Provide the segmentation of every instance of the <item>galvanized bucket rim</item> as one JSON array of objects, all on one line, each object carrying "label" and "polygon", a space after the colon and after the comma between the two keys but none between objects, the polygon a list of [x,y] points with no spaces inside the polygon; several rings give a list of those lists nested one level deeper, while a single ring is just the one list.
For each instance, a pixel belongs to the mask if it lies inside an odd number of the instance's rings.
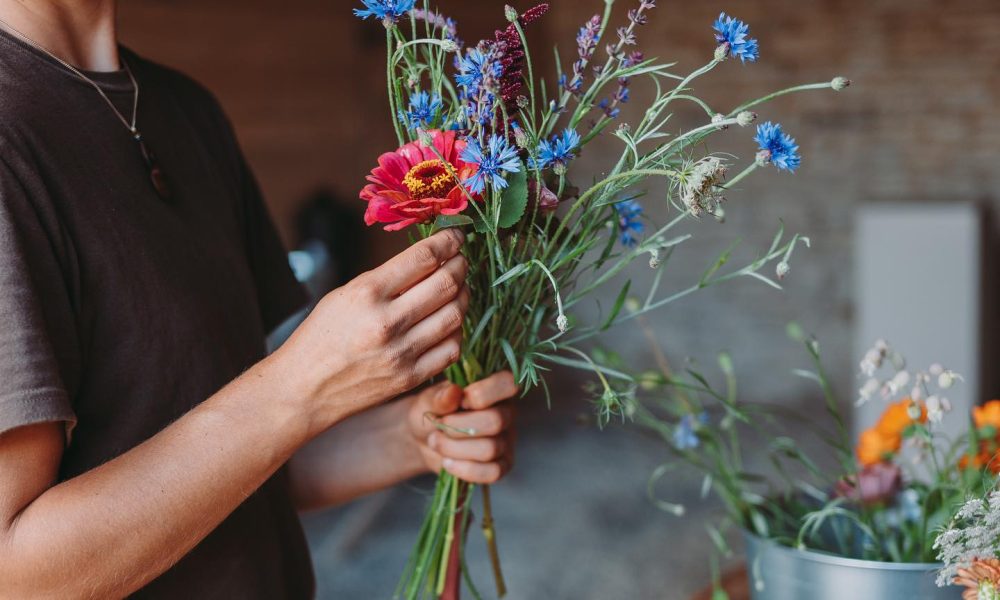
[{"label": "galvanized bucket rim", "polygon": [[815,550],[805,550],[794,548],[778,543],[771,539],[761,537],[745,529],[742,531],[746,537],[753,538],[757,543],[767,545],[779,551],[794,554],[799,558],[816,562],[855,568],[900,571],[934,571],[940,569],[943,565],[937,562],[923,563],[899,563],[858,559],[839,556],[831,553]]}]

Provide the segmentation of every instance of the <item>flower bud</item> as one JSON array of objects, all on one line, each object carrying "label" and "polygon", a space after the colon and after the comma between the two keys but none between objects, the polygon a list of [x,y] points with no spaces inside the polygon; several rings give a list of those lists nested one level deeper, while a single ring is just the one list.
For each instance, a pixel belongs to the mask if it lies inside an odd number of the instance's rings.
[{"label": "flower bud", "polygon": [[945,371],[942,365],[938,363],[934,363],[928,368],[928,372],[933,376],[938,376],[940,375]]},{"label": "flower bud", "polygon": [[556,320],[556,324],[558,329],[561,333],[565,333],[568,329],[569,325],[568,318],[564,314],[560,314]]},{"label": "flower bud", "polygon": [[645,391],[652,391],[658,388],[663,382],[663,376],[656,371],[645,371],[638,376],[638,381],[639,387]]},{"label": "flower bud", "polygon": [[714,60],[718,62],[722,62],[728,57],[729,53],[729,43],[724,43],[716,47],[714,54]]},{"label": "flower bud", "polygon": [[505,5],[504,9],[504,13],[507,20],[512,23],[518,21],[518,15],[517,11],[513,7],[509,5]]},{"label": "flower bud", "polygon": [[458,45],[454,40],[446,39],[441,41],[441,46],[442,50],[447,53],[456,52],[460,49]]},{"label": "flower bud", "polygon": [[841,91],[848,87],[851,83],[850,80],[840,76],[833,78],[830,85],[832,89],[836,91]]},{"label": "flower bud", "polygon": [[763,167],[770,163],[771,154],[769,150],[760,150],[755,156],[755,162],[757,165]]},{"label": "flower bud", "polygon": [[635,296],[631,296],[626,299],[624,304],[625,308],[630,312],[636,312],[641,309],[641,305],[639,300]]},{"label": "flower bud", "polygon": [[757,114],[750,111],[742,111],[736,116],[737,124],[743,127],[749,126],[756,118]]},{"label": "flower bud", "polygon": [[429,147],[433,146],[433,139],[432,135],[422,128],[418,128],[417,133],[418,141],[422,144]]},{"label": "flower bud", "polygon": [[920,405],[915,402],[911,402],[907,407],[907,416],[912,420],[916,421],[920,420],[922,414],[922,410]]},{"label": "flower bud", "polygon": [[516,99],[516,103],[519,108],[527,108],[529,105],[529,99],[523,95],[519,95]]},{"label": "flower bud", "polygon": [[779,280],[782,280],[786,277],[790,270],[789,264],[785,261],[782,261],[777,264],[776,269],[776,275]]},{"label": "flower bud", "polygon": [[717,125],[721,123],[725,118],[725,116],[724,115],[720,113],[716,113],[716,114],[712,116],[711,121],[712,123]]},{"label": "flower bud", "polygon": [[653,269],[657,269],[662,263],[658,247],[649,251],[650,252],[649,267]]},{"label": "flower bud", "polygon": [[725,209],[718,205],[712,213],[712,215],[718,223],[724,223],[726,216]]},{"label": "flower bud", "polygon": [[953,384],[955,379],[953,372],[949,371],[943,371],[938,377],[938,386],[942,389],[946,389],[950,388]]},{"label": "flower bud", "polygon": [[910,394],[910,398],[915,401],[919,401],[923,399],[924,395],[923,387],[919,385],[915,385],[911,390]]},{"label": "flower bud", "polygon": [[525,131],[519,126],[515,123],[511,122],[511,128],[513,132],[515,143],[518,147],[526,149],[528,147],[529,141],[528,137]]}]

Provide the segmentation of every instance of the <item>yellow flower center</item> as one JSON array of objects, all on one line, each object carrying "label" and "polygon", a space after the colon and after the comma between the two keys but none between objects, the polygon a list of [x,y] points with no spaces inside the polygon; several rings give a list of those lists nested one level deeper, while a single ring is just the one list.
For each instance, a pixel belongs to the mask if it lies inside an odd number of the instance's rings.
[{"label": "yellow flower center", "polygon": [[409,191],[411,196],[416,199],[421,199],[431,197],[442,197],[454,184],[454,179],[445,164],[438,158],[421,162],[411,168],[402,181]]}]

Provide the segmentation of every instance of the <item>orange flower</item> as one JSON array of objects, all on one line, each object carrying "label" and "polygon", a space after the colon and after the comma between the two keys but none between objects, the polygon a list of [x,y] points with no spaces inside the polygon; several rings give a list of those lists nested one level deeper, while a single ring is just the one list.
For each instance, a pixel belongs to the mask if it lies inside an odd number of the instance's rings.
[{"label": "orange flower", "polygon": [[987,468],[994,474],[1000,474],[1000,457],[998,451],[1000,444],[1000,400],[992,400],[982,405],[973,408],[972,415],[976,430],[985,427],[993,427],[998,431],[994,438],[980,439],[978,453],[972,457],[965,455],[960,458],[958,466],[962,469],[973,468],[978,469]]},{"label": "orange flower", "polygon": [[1000,400],[991,400],[983,405],[974,407],[973,410],[973,419],[977,428],[988,426],[992,426],[996,428],[1000,431]]},{"label": "orange flower", "polygon": [[918,420],[912,419],[909,414],[909,408],[915,404],[910,398],[905,398],[897,402],[892,403],[886,408],[875,427],[882,435],[888,438],[900,438],[906,428],[915,423],[925,423],[927,420],[927,415],[926,408],[921,405],[921,412]]},{"label": "orange flower", "polygon": [[986,467],[994,474],[1000,474],[1000,458],[995,458],[982,444],[979,453],[974,456],[964,455],[959,459],[958,467],[963,470],[970,468],[979,469]]},{"label": "orange flower", "polygon": [[876,428],[871,428],[862,432],[856,451],[860,465],[867,467],[884,461],[900,449],[901,437],[897,436],[886,436]]},{"label": "orange flower", "polygon": [[1000,561],[992,558],[975,558],[968,568],[960,568],[953,582],[954,584],[965,587],[962,596],[963,600],[976,600],[980,598],[991,598],[996,596],[1000,590]]}]

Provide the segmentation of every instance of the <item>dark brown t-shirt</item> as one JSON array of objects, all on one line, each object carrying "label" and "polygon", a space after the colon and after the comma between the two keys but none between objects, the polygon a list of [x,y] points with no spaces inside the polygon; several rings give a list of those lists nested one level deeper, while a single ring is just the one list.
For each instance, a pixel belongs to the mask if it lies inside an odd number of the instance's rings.
[{"label": "dark brown t-shirt", "polygon": [[[60,467],[60,478],[68,479],[108,461],[159,432],[265,355],[265,333],[303,304],[303,291],[293,278],[272,223],[224,115],[210,94],[190,79],[122,50],[140,86],[138,126],[166,173],[174,198],[165,203],[155,192],[136,142],[94,89],[47,56],[10,35],[0,31],[0,432],[31,423],[65,421],[70,439]],[[313,580],[307,548],[282,470],[248,499],[184,559],[136,595],[153,598],[303,598],[313,596]],[[125,115],[131,114],[132,89],[125,72],[91,74]]]}]

